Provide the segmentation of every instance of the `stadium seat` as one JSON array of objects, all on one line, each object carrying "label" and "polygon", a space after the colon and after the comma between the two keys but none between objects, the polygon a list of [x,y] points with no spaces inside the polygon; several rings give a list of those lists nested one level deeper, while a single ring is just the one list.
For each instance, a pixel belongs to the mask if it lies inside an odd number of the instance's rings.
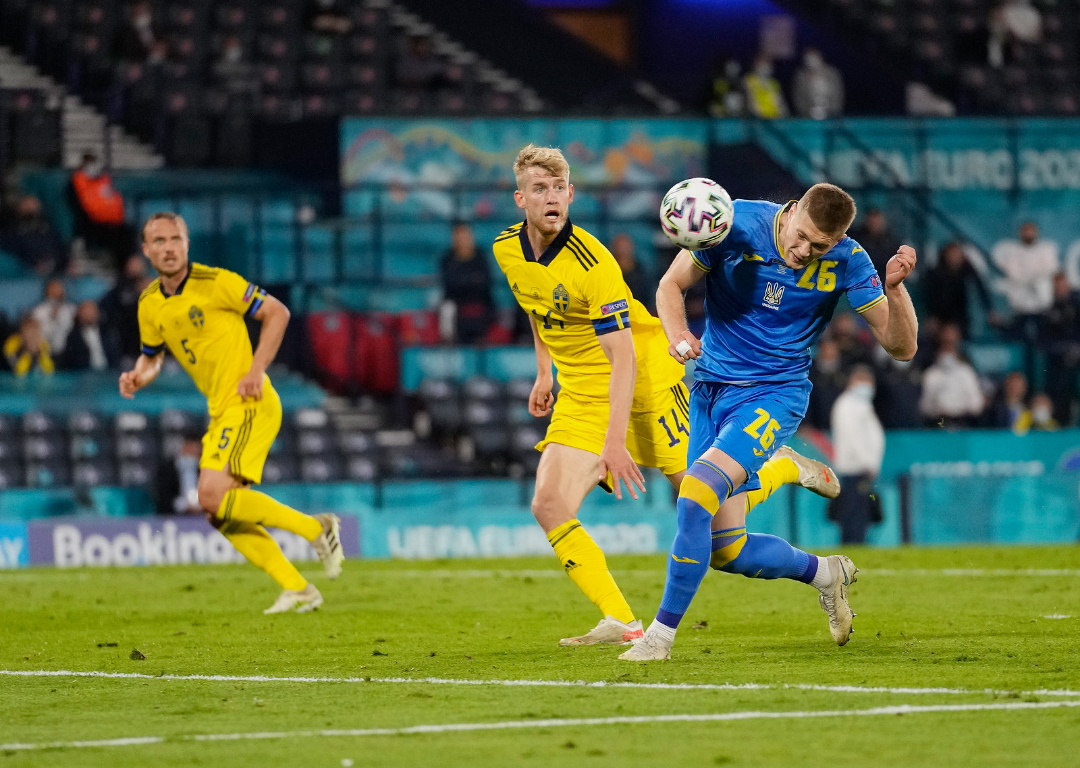
[{"label": "stadium seat", "polygon": [[321,383],[333,392],[342,392],[353,379],[355,370],[353,348],[353,324],[349,315],[343,311],[312,313],[307,316],[308,329],[317,375]]},{"label": "stadium seat", "polygon": [[23,415],[22,420],[22,431],[26,436],[60,432],[62,428],[59,420],[51,414],[40,411],[30,411]]},{"label": "stadium seat", "polygon": [[376,448],[376,444],[374,438],[370,433],[361,431],[350,430],[339,432],[337,436],[337,444],[340,450],[349,456],[362,455],[366,455],[374,452]]},{"label": "stadium seat", "polygon": [[298,463],[293,457],[283,457],[269,456],[264,465],[262,482],[268,484],[294,482],[299,478]]},{"label": "stadium seat", "polygon": [[206,423],[205,417],[200,417],[191,412],[176,410],[165,410],[160,415],[158,421],[159,429],[163,432],[176,432],[181,433],[195,431],[203,431]]},{"label": "stadium seat", "polygon": [[104,459],[111,461],[115,453],[115,448],[110,434],[105,432],[97,433],[78,433],[71,436],[69,451],[71,459],[75,461]]},{"label": "stadium seat", "polygon": [[116,432],[139,432],[148,430],[151,426],[150,420],[147,414],[141,412],[131,411],[120,411],[115,416],[113,420],[113,425]]},{"label": "stadium seat", "polygon": [[18,462],[4,459],[0,459],[0,490],[19,487],[25,485],[25,471],[22,465]]},{"label": "stadium seat", "polygon": [[55,432],[28,435],[23,438],[23,455],[27,461],[48,461],[66,458],[68,452],[65,440],[61,433]]},{"label": "stadium seat", "polygon": [[425,379],[421,382],[417,393],[425,410],[430,416],[433,428],[436,432],[444,434],[453,434],[459,430],[463,421],[462,416],[461,401],[456,383],[447,379]]},{"label": "stadium seat", "polygon": [[411,346],[434,346],[440,342],[439,320],[437,311],[431,310],[429,311],[408,312],[399,315],[398,324],[398,340],[400,344]]},{"label": "stadium seat", "polygon": [[145,461],[122,461],[119,465],[118,479],[121,486],[130,487],[148,486],[153,484],[156,464]]},{"label": "stadium seat", "polygon": [[26,467],[26,485],[30,487],[43,488],[49,488],[71,485],[71,468],[65,457],[53,460],[45,461],[28,461]]},{"label": "stadium seat", "polygon": [[130,461],[153,460],[158,456],[160,447],[158,441],[149,433],[123,433],[117,437],[116,446],[116,455],[122,461]]},{"label": "stadium seat", "polygon": [[473,376],[466,380],[462,387],[462,392],[465,398],[470,401],[480,401],[489,403],[503,405],[505,400],[505,390],[502,384],[495,379],[484,376]]},{"label": "stadium seat", "polygon": [[355,455],[347,458],[345,466],[345,477],[349,480],[356,482],[371,482],[379,478],[379,464],[373,456]]},{"label": "stadium seat", "polygon": [[107,431],[108,426],[101,414],[91,411],[76,410],[71,412],[68,416],[67,421],[69,431],[74,434],[87,434],[98,433]]},{"label": "stadium seat", "polygon": [[344,474],[342,464],[339,458],[333,454],[324,456],[315,456],[302,459],[300,467],[300,478],[305,482],[321,483],[326,482],[335,482],[341,480]]},{"label": "stadium seat", "polygon": [[0,464],[17,460],[22,456],[22,452],[18,444],[15,439],[10,439],[0,438]]},{"label": "stadium seat", "polygon": [[104,460],[76,462],[72,472],[72,481],[76,487],[96,487],[116,484],[118,475],[114,462]]},{"label": "stadium seat", "polygon": [[400,362],[396,337],[396,317],[388,313],[371,313],[353,316],[354,334],[357,369],[357,381],[364,390],[380,394],[391,394],[397,391],[400,385]]},{"label": "stadium seat", "polygon": [[297,434],[297,451],[302,456],[324,456],[336,451],[336,441],[333,434],[330,430],[300,430]]}]

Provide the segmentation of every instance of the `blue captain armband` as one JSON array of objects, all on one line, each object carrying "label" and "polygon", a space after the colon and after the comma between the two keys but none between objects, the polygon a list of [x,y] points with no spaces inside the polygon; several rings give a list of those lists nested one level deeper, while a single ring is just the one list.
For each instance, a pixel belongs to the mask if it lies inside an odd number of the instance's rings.
[{"label": "blue captain armband", "polygon": [[630,312],[627,310],[617,312],[617,313],[593,320],[594,333],[598,336],[624,329],[630,328]]},{"label": "blue captain armband", "polygon": [[142,354],[148,357],[153,357],[162,352],[165,348],[165,344],[161,344],[155,346],[143,343],[141,349]]},{"label": "blue captain armband", "polygon": [[254,317],[263,303],[267,295],[263,289],[253,285],[249,284],[247,292],[245,294],[245,301],[253,297],[250,305],[245,313],[246,317]]}]

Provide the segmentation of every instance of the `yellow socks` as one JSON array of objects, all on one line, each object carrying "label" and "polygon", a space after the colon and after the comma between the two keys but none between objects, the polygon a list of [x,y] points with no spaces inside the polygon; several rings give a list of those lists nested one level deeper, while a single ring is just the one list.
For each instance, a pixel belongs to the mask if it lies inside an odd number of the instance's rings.
[{"label": "yellow socks", "polygon": [[285,505],[260,492],[247,488],[234,488],[226,493],[217,516],[226,522],[235,521],[253,523],[264,526],[277,528],[295,533],[311,542],[322,533],[322,524],[313,517],[300,512]]},{"label": "yellow socks", "polygon": [[277,543],[264,528],[254,523],[233,520],[222,523],[219,530],[247,560],[270,575],[283,589],[297,591],[305,589],[308,582],[284,555]]},{"label": "yellow socks", "polygon": [[748,491],[746,497],[746,513],[762,502],[783,485],[797,482],[799,478],[799,470],[792,459],[785,457],[769,459],[758,472],[758,477],[761,483],[761,489]]},{"label": "yellow socks", "polygon": [[579,588],[603,613],[627,624],[634,620],[634,614],[609,571],[602,551],[576,519],[560,525],[548,533],[548,539],[557,557],[570,577]]}]

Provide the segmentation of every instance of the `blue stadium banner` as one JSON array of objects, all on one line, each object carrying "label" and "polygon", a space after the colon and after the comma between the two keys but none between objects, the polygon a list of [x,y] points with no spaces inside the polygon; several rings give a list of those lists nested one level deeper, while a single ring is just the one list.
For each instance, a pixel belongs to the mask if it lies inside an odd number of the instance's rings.
[{"label": "blue stadium banner", "polygon": [[27,527],[25,523],[5,522],[0,522],[0,569],[7,569],[25,567],[29,561],[27,535]]}]

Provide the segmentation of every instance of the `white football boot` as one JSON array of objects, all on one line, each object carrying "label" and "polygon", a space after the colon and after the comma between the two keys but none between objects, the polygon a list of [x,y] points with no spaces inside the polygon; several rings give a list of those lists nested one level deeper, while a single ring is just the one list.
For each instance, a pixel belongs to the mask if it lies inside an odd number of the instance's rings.
[{"label": "white football boot", "polygon": [[594,628],[584,635],[575,637],[564,638],[559,641],[559,646],[581,646],[601,644],[620,645],[630,644],[644,635],[640,620],[635,620],[628,624],[622,622],[610,616],[605,616]]},{"label": "white football boot", "polygon": [[292,611],[299,613],[313,612],[323,604],[323,598],[320,592],[313,584],[309,583],[305,589],[300,591],[284,590],[271,607],[263,611],[264,614],[274,614]]},{"label": "white football boot", "polygon": [[341,575],[344,557],[340,539],[340,520],[338,516],[328,513],[321,513],[313,516],[321,523],[323,528],[322,532],[311,544],[323,565],[326,576],[332,580]]},{"label": "white football boot", "polygon": [[619,660],[636,661],[665,660],[670,659],[670,653],[674,640],[663,636],[650,626],[649,630],[626,651],[619,656]]},{"label": "white football boot", "polygon": [[799,472],[799,485],[823,497],[830,499],[836,498],[840,492],[840,486],[835,472],[822,462],[803,456],[785,444],[774,453],[774,458],[790,458],[795,464]]},{"label": "white football boot", "polygon": [[853,613],[848,602],[848,587],[857,581],[856,575],[859,570],[848,557],[841,555],[833,555],[826,558],[832,579],[829,584],[819,588],[820,594],[819,603],[828,616],[831,635],[837,645],[842,646],[848,642],[853,631],[852,626]]}]

